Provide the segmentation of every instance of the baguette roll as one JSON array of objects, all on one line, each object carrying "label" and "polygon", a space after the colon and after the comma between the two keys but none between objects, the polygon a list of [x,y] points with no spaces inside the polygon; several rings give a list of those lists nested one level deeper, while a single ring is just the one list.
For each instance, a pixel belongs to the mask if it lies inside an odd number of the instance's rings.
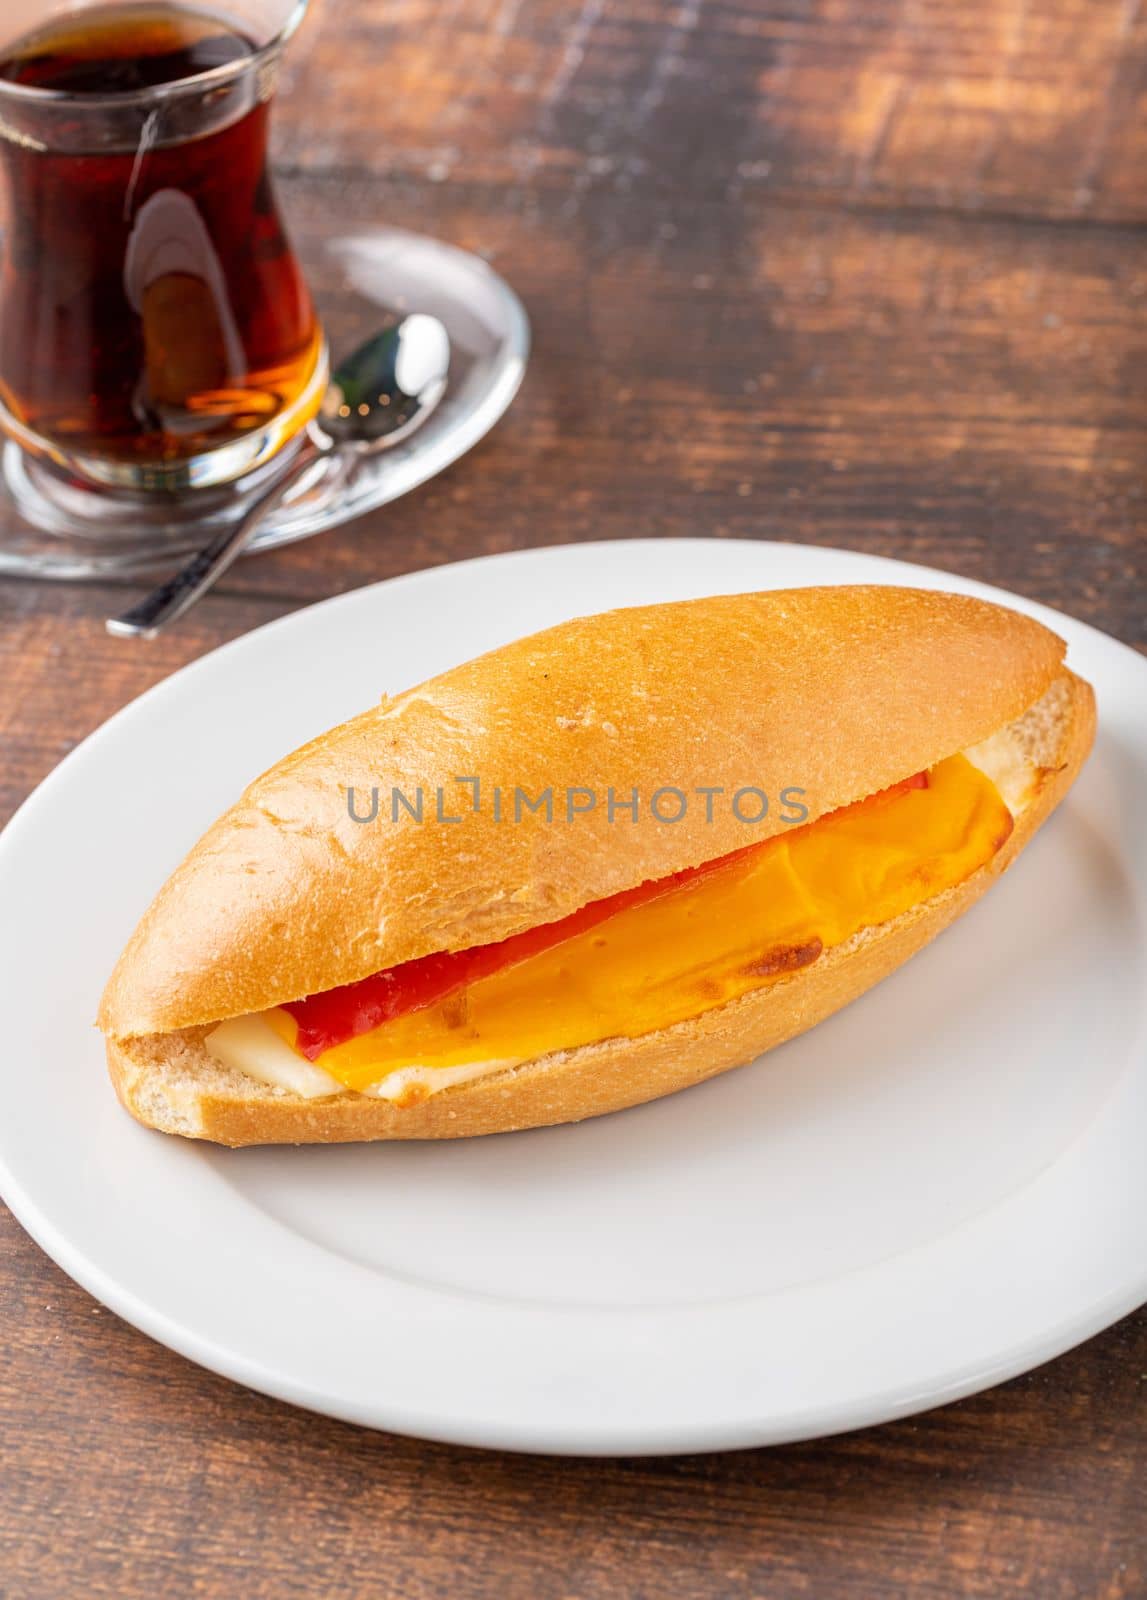
[{"label": "baguette roll", "polygon": [[[577,1120],[661,1096],[747,1061],[820,1021],[893,970],[970,906],[1019,853],[1074,780],[1094,738],[1092,691],[1063,665],[1063,641],[1030,618],[968,597],[898,588],[847,586],[732,596],[625,610],[577,620],[492,652],[381,704],[305,746],[258,779],[190,852],[144,916],[111,977],[99,1011],[113,1082],[126,1109],[151,1127],[228,1144],[454,1137]],[[972,873],[728,1001],[671,1023],[453,1077],[410,1103],[323,1085],[322,1060],[269,1083],[217,1059],[208,1040],[226,1019],[253,1017],[421,958],[493,944],[561,921],[583,908],[792,832],[781,792],[798,794],[804,828],[962,753],[993,781],[1011,816],[1010,833]],[[654,814],[651,795],[666,790],[689,797],[679,821]],[[549,790],[554,810],[512,805],[517,790],[534,800]],[[731,797],[749,791],[769,797],[762,816],[759,799],[735,810]],[[635,814],[604,802],[639,793]],[[421,791],[423,821],[409,810]]]}]

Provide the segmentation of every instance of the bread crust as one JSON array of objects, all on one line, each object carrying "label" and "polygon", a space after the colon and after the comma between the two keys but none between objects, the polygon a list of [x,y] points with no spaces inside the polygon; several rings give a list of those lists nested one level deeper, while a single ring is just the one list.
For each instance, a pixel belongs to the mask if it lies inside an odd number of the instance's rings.
[{"label": "bread crust", "polygon": [[[325,734],[271,769],[209,830],[165,885],[128,944],[103,997],[98,1024],[114,1040],[182,1029],[262,1009],[347,983],[423,954],[490,942],[567,915],[585,903],[714,858],[783,830],[778,795],[786,786],[803,789],[810,819],[869,794],[984,738],[1037,700],[1059,670],[1065,646],[1055,634],[1026,616],[965,596],[881,586],[838,586],[729,596],[611,612],[564,624],[459,666]],[[725,791],[710,820],[699,797],[678,824],[606,815],[605,792],[649,794],[661,785]],[[603,803],[569,823],[524,810],[519,821],[494,821],[493,788],[510,794],[592,788]],[[388,820],[392,788],[410,796],[421,785],[432,808],[440,785],[451,824]],[[757,826],[737,820],[729,796],[754,785],[770,796],[769,814]],[[383,811],[372,824],[352,821],[345,792],[352,786],[361,799],[377,786]],[[457,776],[478,777],[486,800],[475,812]]]},{"label": "bread crust", "polygon": [[[123,1105],[150,1126],[231,1145],[464,1137],[576,1121],[641,1103],[690,1086],[753,1059],[828,1017],[886,976],[966,911],[1014,861],[1072,785],[1095,738],[1095,704],[1090,685],[1064,670],[1037,705],[1017,720],[1018,736],[1044,775],[998,855],[959,886],[825,953],[809,967],[689,1021],[632,1040],[615,1039],[541,1059],[482,1080],[448,1089],[406,1109],[360,1095],[308,1101],[243,1080],[237,1084],[212,1063],[200,1044],[203,1030],[107,1043],[109,1069]],[[173,1079],[171,1069],[173,1051],[184,1057],[184,1069]]]}]

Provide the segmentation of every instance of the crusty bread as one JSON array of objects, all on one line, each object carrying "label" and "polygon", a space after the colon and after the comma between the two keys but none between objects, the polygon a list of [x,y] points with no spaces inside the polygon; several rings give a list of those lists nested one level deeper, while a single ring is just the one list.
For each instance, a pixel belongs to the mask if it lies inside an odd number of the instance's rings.
[{"label": "crusty bread", "polygon": [[122,1104],[142,1122],[162,1130],[231,1145],[461,1137],[581,1120],[663,1096],[745,1063],[818,1023],[876,984],[968,909],[1012,862],[1071,786],[1090,748],[1096,723],[1091,687],[1065,671],[1034,707],[1009,726],[1012,741],[1044,775],[1008,840],[994,858],[963,883],[885,924],[830,949],[809,967],[692,1020],[632,1040],[617,1039],[550,1056],[438,1094],[407,1108],[353,1093],[315,1101],[266,1086],[213,1060],[202,1046],[204,1027],[107,1044],[109,1067]]},{"label": "crusty bread", "polygon": [[[606,613],[564,624],[464,664],[332,730],[272,768],[210,829],[165,886],[133,935],[104,994],[98,1022],[109,1037],[120,1040],[213,1022],[342,985],[428,952],[490,942],[567,915],[581,905],[783,832],[778,795],[787,786],[803,788],[811,819],[882,788],[984,738],[1037,701],[1061,667],[1063,641],[1030,618],[969,597],[892,587],[842,586],[714,598]],[[683,789],[760,787],[773,803],[756,827],[736,819],[727,803],[715,804],[712,823],[696,801],[681,822],[608,820],[605,805],[568,823],[524,811],[519,823],[493,820],[491,793],[584,787],[648,796],[662,784]],[[431,797],[440,784],[457,824],[391,822],[384,808],[394,786],[410,795],[420,784]],[[384,810],[373,824],[351,821],[345,791],[353,786],[361,798],[380,786]],[[456,776],[477,776],[483,788],[476,813]]]},{"label": "crusty bread", "polygon": [[[412,1107],[352,1094],[310,1101],[215,1063],[202,1046],[206,1025],[226,1014],[222,1009],[179,1029],[108,1030],[108,1062],[120,1100],[139,1120],[160,1129],[230,1145],[466,1136],[578,1120],[662,1096],[741,1064],[814,1025],[878,982],[967,909],[1014,859],[1073,783],[1095,736],[1094,698],[1088,685],[1057,665],[1063,646],[1039,626],[990,606],[965,614],[974,644],[941,603],[956,597],[868,589],[865,604],[878,610],[907,593],[916,624],[923,625],[926,599],[948,620],[938,633],[949,653],[947,674],[922,668],[910,685],[884,685],[883,695],[901,701],[900,718],[887,713],[857,730],[844,720],[852,701],[841,691],[836,725],[810,720],[849,775],[850,789],[824,782],[832,798],[817,815],[994,735],[1038,777],[1004,848],[970,879],[884,925],[865,930],[800,971],[687,1022],[634,1039],[616,1039],[554,1055],[440,1092]],[[131,969],[120,963],[104,1026],[133,990]],[[831,591],[797,591],[782,598],[800,612],[799,597],[822,615]],[[795,728],[767,697],[764,718],[795,742]],[[578,904],[627,883],[603,882],[600,866]],[[270,987],[242,1009],[258,1009],[293,996]],[[980,704],[957,675],[988,673]],[[636,882],[693,863],[679,852],[668,864],[629,879]],[[701,834],[708,858],[745,840],[742,831],[712,850],[712,833]],[[893,626],[892,658],[906,663],[912,656]],[[283,765],[326,756],[324,740]],[[529,887],[548,906],[555,902],[549,883]],[[900,726],[900,753],[883,748],[890,730]],[[422,691],[441,707],[447,694],[430,684]],[[996,675],[1011,671],[1022,688],[1013,690]],[[936,641],[916,640],[925,663]],[[204,871],[218,870],[218,853],[207,855]],[[822,684],[823,710],[832,704],[831,689]],[[729,708],[742,705],[731,684]],[[862,658],[862,676],[877,670]],[[215,911],[211,925],[219,929],[223,912]],[[598,767],[582,781],[597,782]],[[271,965],[263,954],[265,982]]]}]

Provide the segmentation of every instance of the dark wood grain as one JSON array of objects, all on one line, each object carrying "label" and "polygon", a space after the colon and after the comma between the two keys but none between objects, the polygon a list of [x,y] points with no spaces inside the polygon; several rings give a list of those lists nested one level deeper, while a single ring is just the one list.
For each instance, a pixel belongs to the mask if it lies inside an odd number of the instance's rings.
[{"label": "dark wood grain", "polygon": [[557,191],[570,200],[601,185],[634,194],[709,196],[715,200],[921,207],[1075,219],[1144,220],[1147,131],[1143,66],[1147,18],[1135,0],[724,0],[587,0],[569,5],[503,0],[454,1],[326,0],[308,46],[297,53],[292,82],[312,115],[294,119],[283,145],[285,161],[306,170],[402,173],[433,184],[480,183],[523,205],[539,191]]},{"label": "dark wood grain", "polygon": [[[358,331],[321,262],[321,241],[333,228],[389,220],[483,251],[510,275],[533,315],[536,349],[523,395],[492,438],[430,486],[334,535],[243,564],[180,628],[150,647],[109,640],[101,622],[125,589],[0,583],[0,821],[82,736],[134,695],[209,648],[303,602],[416,567],[527,545],[650,534],[792,539],[894,554],[998,583],[1052,604],[1147,649],[1147,256],[1147,24],[1135,0],[635,0],[532,0],[325,0],[295,52],[279,113],[283,188],[337,348]],[[718,1457],[583,1463],[463,1451],[361,1432],[247,1393],[147,1341],[70,1284],[5,1213],[0,1224],[0,1300],[8,1357],[0,1381],[0,1593],[8,1600],[264,1596],[525,1597],[531,1600],[708,1596],[1132,1600],[1147,1595],[1147,1326],[1143,1312],[1030,1376],[928,1416],[829,1442]]]}]

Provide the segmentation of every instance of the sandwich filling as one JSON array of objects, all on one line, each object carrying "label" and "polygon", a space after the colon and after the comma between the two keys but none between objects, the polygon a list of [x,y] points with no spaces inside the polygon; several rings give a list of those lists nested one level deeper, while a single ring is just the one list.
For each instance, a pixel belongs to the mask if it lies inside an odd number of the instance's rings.
[{"label": "sandwich filling", "polygon": [[1016,773],[989,742],[966,755],[955,755],[903,783],[756,845],[583,907],[569,917],[493,944],[431,955],[306,1000],[223,1022],[204,1041],[211,1056],[266,1083],[310,1097],[356,1091],[411,1105],[442,1089],[558,1052],[621,1037],[634,1038],[696,1017],[812,965],[824,952],[953,888],[988,862],[1008,839],[1032,772]]}]

